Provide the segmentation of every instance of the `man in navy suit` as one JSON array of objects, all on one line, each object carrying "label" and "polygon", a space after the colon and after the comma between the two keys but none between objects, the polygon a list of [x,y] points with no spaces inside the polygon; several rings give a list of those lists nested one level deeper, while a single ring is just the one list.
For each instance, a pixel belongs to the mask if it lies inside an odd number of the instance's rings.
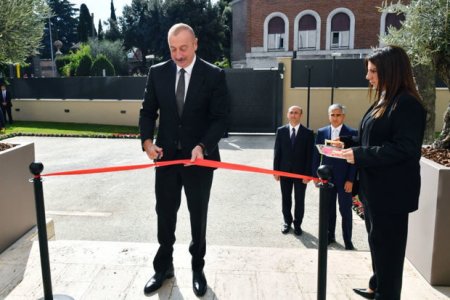
[{"label": "man in navy suit", "polygon": [[[348,163],[344,159],[320,156],[316,148],[314,152],[313,171],[315,175],[320,164],[333,166],[333,177],[331,181],[334,185],[332,192],[331,201],[329,205],[328,236],[328,244],[336,242],[335,236],[336,218],[336,197],[337,195],[339,206],[339,210],[342,217],[342,229],[344,242],[346,251],[355,249],[352,243],[352,193],[353,183],[355,179],[356,169],[353,165]],[[357,136],[357,131],[349,127],[344,124],[345,116],[345,107],[340,104],[332,104],[328,109],[328,113],[330,125],[319,129],[316,138],[316,144],[324,144],[326,139],[331,140],[337,139],[340,136]]]},{"label": "man in navy suit", "polygon": [[[274,150],[274,170],[295,173],[305,175],[311,175],[311,167],[314,143],[314,136],[313,131],[300,124],[302,113],[302,108],[298,106],[293,106],[288,109],[287,116],[289,123],[277,129]],[[302,234],[301,226],[304,214],[305,196],[306,186],[309,181],[296,179],[274,175],[275,179],[280,182],[282,197],[282,211],[284,222],[281,231],[284,235],[290,231],[292,222],[294,225],[294,232],[297,236]],[[293,217],[291,212],[292,204],[292,190],[294,187],[294,194],[295,204]]]},{"label": "man in navy suit", "polygon": [[[139,123],[142,146],[148,157],[153,160],[159,159],[163,161],[183,159],[188,159],[193,162],[198,159],[220,160],[218,144],[227,127],[229,104],[224,71],[196,56],[197,39],[192,28],[185,24],[180,23],[172,26],[168,33],[168,43],[172,59],[168,61],[152,66],[149,71],[142,107],[140,111]],[[192,240],[188,249],[192,255],[193,287],[194,293],[198,296],[203,296],[207,290],[207,283],[203,270],[205,262],[206,244],[207,212],[214,169],[196,166],[174,165],[156,168],[155,185],[159,248],[153,261],[155,273],[145,286],[144,292],[147,296],[159,289],[165,280],[174,276],[173,253],[177,215],[181,200],[182,187],[184,190],[190,215]],[[159,116],[159,126],[155,143],[153,140],[156,123]]]}]

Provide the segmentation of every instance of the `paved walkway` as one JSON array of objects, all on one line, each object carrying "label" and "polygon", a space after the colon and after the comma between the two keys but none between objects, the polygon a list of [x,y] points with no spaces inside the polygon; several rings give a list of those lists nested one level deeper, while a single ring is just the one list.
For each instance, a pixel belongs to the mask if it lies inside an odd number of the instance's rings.
[{"label": "paved walkway", "polygon": [[[153,272],[151,265],[152,255],[157,249],[157,244],[139,243],[82,241],[63,241],[55,240],[49,242],[53,288],[53,294],[68,295],[75,299],[131,299],[169,299],[176,300],[197,298],[192,292],[190,258],[187,251],[188,245],[175,245],[174,263],[176,267],[174,279],[168,280],[158,292],[150,297],[143,296],[143,286]],[[209,246],[207,255],[205,271],[208,281],[208,292],[202,299],[245,299],[317,299],[317,251],[312,249],[297,249],[254,247]],[[36,299],[43,297],[42,281],[40,269],[38,242],[29,242],[24,238],[0,256],[0,298],[10,300]],[[370,253],[363,251],[330,250],[328,254],[327,299],[362,299],[352,293],[352,287],[364,287],[370,270]],[[405,265],[403,294],[401,299],[448,299],[450,288],[435,288],[430,286],[408,261]]]},{"label": "paved walkway", "polygon": [[[52,219],[49,232],[53,232],[53,220],[56,233],[54,239],[49,241],[49,250],[54,294],[65,294],[77,299],[195,299],[191,283],[190,257],[188,251],[189,233],[187,212],[180,208],[174,257],[175,278],[170,280],[152,297],[143,296],[143,287],[153,272],[151,262],[157,246],[153,227],[141,233],[154,219],[153,203],[147,199],[153,192],[129,187],[131,182],[140,185],[153,180],[151,171],[139,171],[100,177],[47,179],[44,186],[47,216]],[[302,236],[298,238],[291,234],[283,236],[280,232],[279,188],[269,176],[243,174],[218,170],[215,176],[208,228],[208,242],[205,271],[209,287],[204,299],[232,300],[237,299],[317,299],[317,240],[318,190],[311,187],[307,188],[306,210]],[[45,163],[46,172],[92,167],[92,161],[97,166],[119,165],[148,162],[141,158],[134,160],[130,158],[138,154],[139,142],[133,140],[69,139],[16,137],[7,142],[35,141],[36,147],[36,159]],[[363,222],[354,216],[354,243],[358,251],[343,251],[338,222],[336,234],[339,242],[328,249],[327,299],[362,299],[352,293],[352,287],[365,287],[370,273],[370,259]],[[38,243],[31,238],[35,235],[32,231],[0,255],[0,299],[36,299],[43,296]],[[273,142],[273,137],[231,137],[221,142],[223,161],[270,168]],[[431,287],[407,260],[406,260],[402,299],[449,299],[450,287]]]}]

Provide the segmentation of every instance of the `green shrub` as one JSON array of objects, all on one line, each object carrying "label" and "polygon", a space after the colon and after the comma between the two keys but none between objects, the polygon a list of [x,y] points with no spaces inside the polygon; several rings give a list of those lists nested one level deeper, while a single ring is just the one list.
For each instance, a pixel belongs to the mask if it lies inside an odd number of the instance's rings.
[{"label": "green shrub", "polygon": [[89,46],[90,45],[85,45],[81,44],[78,50],[74,51],[76,52],[71,51],[70,54],[66,55],[69,59],[70,61],[71,62],[63,66],[61,75],[66,76],[74,76],[76,75],[76,71],[80,63],[82,56],[83,58],[86,54],[87,55],[91,56],[91,50]]},{"label": "green shrub", "polygon": [[62,56],[57,56],[55,60],[56,67],[59,74],[64,75],[66,74],[64,70],[66,68],[64,67],[68,65],[71,63],[71,59],[69,55],[66,55]]},{"label": "green shrub", "polygon": [[221,68],[231,68],[231,66],[230,61],[226,58],[224,58],[220,61],[213,62],[215,63],[213,64]]},{"label": "green shrub", "polygon": [[91,72],[91,76],[103,76],[103,70],[105,70],[105,75],[108,76],[113,76],[115,75],[115,71],[114,67],[110,61],[109,61],[105,55],[101,54],[97,56],[97,57],[92,65]]},{"label": "green shrub", "polygon": [[82,56],[76,69],[75,74],[77,76],[89,76],[92,65],[92,59],[90,55],[85,55],[83,56]]},{"label": "green shrub", "polygon": [[109,61],[110,61],[114,68],[116,75],[128,75],[128,65],[127,60],[126,53],[123,47],[123,40],[118,40],[113,42],[108,40],[89,39],[88,43],[90,47],[92,56],[95,57],[99,56],[101,54],[105,55]]}]

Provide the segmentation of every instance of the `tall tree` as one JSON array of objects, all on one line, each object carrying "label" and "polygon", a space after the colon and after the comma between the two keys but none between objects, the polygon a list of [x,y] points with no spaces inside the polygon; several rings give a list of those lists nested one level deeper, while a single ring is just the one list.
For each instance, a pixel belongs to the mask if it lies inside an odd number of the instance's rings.
[{"label": "tall tree", "polygon": [[14,1],[9,3],[9,1],[0,1],[0,62],[5,63],[21,63],[25,61],[27,57],[32,55],[40,45],[44,29],[44,25],[50,15],[50,10],[45,0],[23,0],[21,1]]},{"label": "tall tree", "polygon": [[100,41],[104,39],[104,35],[101,19],[99,19],[98,26],[98,40],[100,40]]},{"label": "tall tree", "polygon": [[105,39],[107,39],[111,41],[115,41],[121,39],[122,37],[118,24],[118,22],[113,20],[110,17],[109,22],[109,27],[107,31],[106,29],[105,35]]},{"label": "tall tree", "polygon": [[110,15],[111,20],[118,22],[117,21],[117,17],[116,17],[114,5],[113,0],[111,0],[110,9],[111,10]]},{"label": "tall tree", "polygon": [[121,34],[117,19],[115,12],[115,10],[113,0],[111,0],[110,9],[110,18],[108,19],[109,27],[105,34],[105,39],[107,39],[111,41],[115,41],[121,39],[122,39],[122,34]]},{"label": "tall tree", "polygon": [[81,3],[80,9],[79,22],[77,27],[78,37],[80,42],[87,42],[89,37],[93,37],[93,21],[91,15],[87,6],[83,3],[82,5]]},{"label": "tall tree", "polygon": [[231,0],[220,0],[217,4],[221,13],[221,17],[224,28],[224,33],[225,37],[223,43],[223,47],[224,57],[228,59],[228,61],[231,61],[231,44],[232,22],[232,10],[230,4]]},{"label": "tall tree", "polygon": [[119,40],[113,42],[108,40],[103,40],[89,39],[88,43],[90,47],[92,56],[96,58],[100,55],[105,55],[108,59],[113,65],[117,75],[128,75],[128,66],[125,52],[123,46],[123,41]]},{"label": "tall tree", "polygon": [[158,0],[133,0],[131,6],[126,5],[123,11],[123,15],[121,19],[121,23],[124,37],[124,45],[127,50],[133,50],[134,46],[138,48],[142,54],[142,63],[145,67],[145,56],[149,54],[153,54],[156,56],[161,56],[162,43],[166,40],[163,24],[161,7]]},{"label": "tall tree", "polygon": [[145,67],[145,56],[149,54],[155,55],[155,61],[159,61],[163,59],[168,59],[170,55],[167,45],[167,32],[172,25],[179,22],[183,22],[192,26],[199,39],[199,47],[197,52],[199,56],[209,61],[214,62],[220,60],[227,56],[227,46],[229,49],[229,40],[227,43],[227,31],[230,28],[225,25],[223,16],[228,14],[224,11],[228,4],[224,2],[219,6],[216,2],[213,6],[209,0],[133,0],[131,6],[125,6],[123,12],[121,23],[124,39],[124,45],[127,50],[137,47],[141,51],[143,59],[143,64]]},{"label": "tall tree", "polygon": [[[199,47],[197,52],[199,56],[209,61],[214,62],[223,58],[223,44],[225,40],[225,27],[222,21],[221,12],[216,4],[212,5],[210,0],[166,0],[163,5],[164,9],[165,22],[166,26],[170,27],[173,24],[180,22],[189,24],[194,30],[199,40]],[[168,56],[168,50],[165,46],[166,51],[164,56]],[[166,28],[166,33],[169,28]]]},{"label": "tall tree", "polygon": [[44,35],[41,42],[41,49],[40,53],[42,58],[51,58],[49,26],[51,27],[52,41],[59,40],[63,43],[61,50],[64,53],[68,53],[71,47],[78,42],[77,29],[78,19],[75,17],[79,9],[74,8],[74,4],[70,3],[69,0],[46,0],[52,12],[50,19],[46,21]]},{"label": "tall tree", "polygon": [[[403,46],[407,51],[413,64],[428,72],[426,76],[418,76],[417,79],[424,77],[429,77],[434,78],[436,73],[446,84],[450,92],[450,9],[448,0],[412,0],[409,5],[404,5],[399,2],[395,4],[391,4],[386,1],[383,4],[382,11],[402,13],[406,16],[401,28],[397,29],[391,28],[388,35],[383,37],[383,41],[388,44],[395,44]],[[434,142],[433,147],[440,148],[450,149],[450,101],[444,117],[444,126],[438,139]],[[424,98],[424,95],[430,95],[427,91],[436,89],[433,79],[419,83],[419,90]],[[426,99],[425,102],[432,102],[436,99]]]}]

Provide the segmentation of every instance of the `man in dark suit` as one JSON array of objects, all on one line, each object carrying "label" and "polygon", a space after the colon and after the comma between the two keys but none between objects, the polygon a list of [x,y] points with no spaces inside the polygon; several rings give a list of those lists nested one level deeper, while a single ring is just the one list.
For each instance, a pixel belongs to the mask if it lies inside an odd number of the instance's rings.
[{"label": "man in dark suit", "polygon": [[0,100],[1,110],[3,113],[3,117],[5,124],[7,119],[6,116],[8,116],[9,124],[13,124],[12,113],[11,109],[12,107],[11,97],[11,93],[7,90],[5,84],[1,84]]},{"label": "man in dark suit", "polygon": [[[289,123],[277,129],[274,151],[274,170],[282,171],[306,175],[311,175],[311,169],[314,141],[314,136],[313,131],[300,124],[302,113],[302,108],[298,106],[293,106],[288,109],[287,116]],[[274,175],[275,179],[280,182],[282,197],[282,210],[284,221],[281,232],[285,235],[290,231],[292,222],[294,225],[294,232],[297,236],[302,234],[301,226],[304,214],[305,195],[307,180],[303,180],[284,177]],[[293,218],[291,211],[292,205],[292,190],[294,187],[294,193],[295,205]]]},{"label": "man in dark suit", "polygon": [[[334,185],[332,192],[331,201],[329,205],[328,234],[328,244],[336,242],[335,236],[336,220],[336,197],[337,195],[339,206],[339,210],[342,217],[342,229],[344,242],[346,251],[355,249],[352,243],[352,190],[356,172],[355,166],[348,163],[345,159],[334,158],[326,156],[320,156],[316,148],[314,152],[313,169],[315,175],[320,164],[332,166],[333,172],[333,177],[331,181]],[[334,140],[342,136],[356,136],[358,132],[354,129],[349,127],[344,124],[345,116],[345,107],[340,104],[332,104],[328,109],[328,113],[330,125],[319,129],[316,138],[316,144],[324,144],[326,140]]]},{"label": "man in dark suit", "polygon": [[5,125],[4,118],[1,106],[0,104],[0,133],[4,133],[5,131]]},{"label": "man in dark suit", "polygon": [[[229,109],[229,105],[224,71],[196,56],[197,40],[194,32],[190,26],[181,23],[172,26],[168,33],[168,43],[172,59],[151,67],[149,71],[139,122],[142,146],[150,159],[170,160],[189,159],[193,162],[198,159],[220,160],[218,144],[226,129]],[[160,288],[165,280],[174,276],[173,253],[177,215],[181,200],[183,186],[190,215],[192,240],[188,249],[192,255],[193,285],[194,293],[198,296],[203,296],[208,288],[203,269],[205,264],[207,216],[208,205],[214,169],[195,166],[174,165],[156,168],[155,184],[157,223],[158,221],[158,241],[160,245],[153,262],[155,274],[147,283],[144,289],[146,295],[153,293]],[[159,125],[156,141],[153,142],[156,122],[159,115]]]}]

